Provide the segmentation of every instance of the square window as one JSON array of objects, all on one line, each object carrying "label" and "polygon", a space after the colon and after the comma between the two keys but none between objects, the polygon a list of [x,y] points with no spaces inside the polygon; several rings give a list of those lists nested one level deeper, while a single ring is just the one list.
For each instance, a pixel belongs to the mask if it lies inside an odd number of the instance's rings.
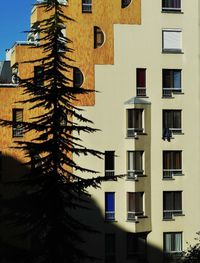
[{"label": "square window", "polygon": [[127,195],[127,220],[136,220],[136,216],[142,216],[144,214],[143,207],[143,192],[128,192]]},{"label": "square window", "polygon": [[138,176],[143,174],[143,151],[128,151],[128,165],[127,178],[130,179],[137,179],[137,175]]},{"label": "square window", "polygon": [[178,215],[182,215],[182,191],[164,191],[163,194],[163,219],[172,219],[174,215],[175,216]]},{"label": "square window", "polygon": [[180,12],[181,10],[181,0],[162,0],[162,11],[167,11]]},{"label": "square window", "polygon": [[180,29],[166,29],[162,30],[162,51],[168,53],[181,53],[182,51],[182,30]]},{"label": "square window", "polygon": [[142,121],[143,109],[127,109],[127,137],[136,137],[134,136],[138,134],[136,133],[142,133],[143,131],[143,123]]},{"label": "square window", "polygon": [[163,97],[171,97],[173,93],[180,93],[181,91],[181,70],[179,69],[163,69],[162,74],[162,81]]},{"label": "square window", "polygon": [[21,109],[13,109],[12,112],[12,122],[13,120],[12,135],[14,137],[23,137],[23,123],[22,125],[23,119],[23,110]]},{"label": "square window", "polygon": [[146,69],[142,68],[137,68],[136,71],[136,92],[137,96],[142,96],[140,97],[146,96]]},{"label": "square window", "polygon": [[163,178],[166,179],[172,179],[174,175],[175,176],[182,175],[182,152],[180,151],[163,151]]},{"label": "square window", "polygon": [[113,192],[106,192],[105,195],[105,219],[109,221],[115,220],[115,193]]},{"label": "square window", "polygon": [[92,0],[82,0],[82,13],[92,13]]},{"label": "square window", "polygon": [[164,247],[164,252],[167,253],[178,253],[182,252],[182,233],[180,232],[166,232],[163,237]]},{"label": "square window", "polygon": [[129,233],[131,232],[127,233],[127,259],[138,259],[137,262],[144,262],[144,260],[146,257],[146,234],[140,233]]}]

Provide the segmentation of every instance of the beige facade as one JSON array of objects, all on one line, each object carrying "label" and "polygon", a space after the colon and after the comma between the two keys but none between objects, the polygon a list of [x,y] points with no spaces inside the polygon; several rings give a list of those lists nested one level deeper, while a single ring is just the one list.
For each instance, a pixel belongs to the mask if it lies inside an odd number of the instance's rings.
[{"label": "beige facade", "polygon": [[[116,234],[116,262],[134,262],[128,260],[126,256],[126,232],[137,233],[147,233],[147,257],[150,262],[162,262],[166,257],[175,256],[187,248],[187,242],[193,243],[196,233],[200,228],[200,212],[198,205],[200,198],[199,186],[200,182],[199,177],[199,85],[199,32],[200,10],[199,1],[174,1],[180,9],[164,9],[164,0],[162,9],[162,0],[142,1],[142,21],[141,26],[131,25],[114,25],[114,65],[96,65],[95,70],[95,84],[100,93],[96,95],[96,102],[95,107],[86,109],[89,117],[101,131],[92,138],[84,137],[84,142],[88,145],[103,151],[115,151],[115,174],[127,174],[127,151],[144,151],[143,158],[144,177],[139,177],[135,180],[118,179],[117,183],[113,181],[104,182],[100,190],[90,190],[104,218],[105,204],[104,192],[115,192],[115,222],[103,222],[105,233],[111,233],[115,227],[124,233]],[[143,109],[143,133],[135,138],[127,138],[127,122],[126,109],[135,109],[137,108]],[[127,192],[143,192],[143,203],[144,217],[137,216],[137,220],[127,220]],[[136,87],[136,68],[146,69],[146,97],[137,96]],[[103,176],[105,173],[104,160],[97,162],[91,159],[86,161],[88,165],[100,171]],[[169,138],[162,138],[165,126],[169,126]],[[119,247],[125,254],[118,257]]]}]

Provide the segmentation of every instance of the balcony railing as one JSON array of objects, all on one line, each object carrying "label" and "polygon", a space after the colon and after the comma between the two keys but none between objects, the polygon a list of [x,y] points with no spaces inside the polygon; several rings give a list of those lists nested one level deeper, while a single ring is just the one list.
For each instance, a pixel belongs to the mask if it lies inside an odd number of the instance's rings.
[{"label": "balcony railing", "polygon": [[182,169],[163,169],[163,178],[166,179],[171,179],[174,177],[172,176],[177,176],[182,175]]},{"label": "balcony railing", "polygon": [[167,88],[163,88],[163,97],[172,97],[172,94],[175,93],[180,93],[181,91],[181,89]]},{"label": "balcony railing", "polygon": [[115,220],[115,211],[105,211],[105,220],[106,220],[110,221]]},{"label": "balcony railing", "polygon": [[136,88],[137,94],[137,96],[145,97],[146,95],[146,87],[138,87]]},{"label": "balcony railing", "polygon": [[142,173],[145,171],[141,170],[128,170],[127,173],[127,179],[130,179],[137,180],[138,177],[144,174]]},{"label": "balcony railing", "polygon": [[127,128],[127,137],[134,137],[132,138],[137,137],[137,134],[139,134],[143,133],[143,128]]},{"label": "balcony railing", "polygon": [[182,215],[182,210],[163,210],[163,218],[166,219],[171,219],[174,217],[172,216]]},{"label": "balcony railing", "polygon": [[115,173],[115,170],[105,170],[105,176],[108,177],[114,177]]},{"label": "balcony railing", "polygon": [[13,127],[12,134],[13,132],[13,137],[23,137],[23,127],[20,125],[21,126]]},{"label": "balcony railing", "polygon": [[127,220],[134,221],[135,221],[138,216],[143,216],[144,214],[144,212],[142,211],[135,212],[129,211],[127,213]]}]

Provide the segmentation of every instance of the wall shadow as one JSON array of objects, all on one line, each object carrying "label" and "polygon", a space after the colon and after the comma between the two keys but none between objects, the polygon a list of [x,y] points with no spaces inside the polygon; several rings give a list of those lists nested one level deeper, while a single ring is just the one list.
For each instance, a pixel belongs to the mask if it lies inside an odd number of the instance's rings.
[{"label": "wall shadow", "polygon": [[[73,216],[94,230],[90,233],[81,233],[82,238],[84,241],[81,247],[87,253],[94,258],[93,262],[114,263],[159,263],[163,262],[163,256],[162,251],[155,247],[148,244],[145,240],[148,234],[149,233],[137,233],[133,239],[128,239],[127,235],[130,235],[123,228],[118,226],[117,222],[106,222],[104,218],[104,210],[103,212],[92,198],[89,197],[85,199],[84,207],[85,205],[87,209],[77,209],[73,214]],[[14,224],[9,224],[9,218],[4,217],[7,209],[6,205],[9,204],[9,209],[14,210],[9,215],[17,218],[16,204],[20,202],[19,196],[27,190],[23,184],[13,183],[19,180],[25,174],[29,173],[29,168],[25,166],[11,156],[5,155],[1,157],[1,169],[0,192],[0,219],[0,263],[24,263],[29,253],[29,250],[33,240],[31,241],[29,236],[24,236],[23,223],[19,222]],[[23,205],[25,210],[32,205],[28,200],[23,200]],[[92,262],[89,260],[80,260],[80,263],[87,263]],[[34,241],[37,243],[37,236]],[[129,245],[127,240],[130,240]],[[172,262],[171,260],[165,262]],[[131,224],[136,224],[132,222]]]}]

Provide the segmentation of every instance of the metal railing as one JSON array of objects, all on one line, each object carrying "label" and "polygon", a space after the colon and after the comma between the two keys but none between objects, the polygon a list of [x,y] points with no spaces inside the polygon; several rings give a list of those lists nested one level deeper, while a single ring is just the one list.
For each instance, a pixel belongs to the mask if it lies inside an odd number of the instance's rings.
[{"label": "metal railing", "polygon": [[137,96],[146,96],[146,87],[138,87],[136,88]]},{"label": "metal railing", "polygon": [[182,175],[182,169],[163,169],[163,178],[166,179],[170,179],[174,177],[172,176],[177,176]]},{"label": "metal railing", "polygon": [[181,91],[181,89],[169,88],[163,88],[162,92],[163,90],[163,97],[172,97],[172,94],[176,92],[176,93],[180,93]]},{"label": "metal railing", "polygon": [[134,220],[132,221],[137,220],[135,219],[139,216],[143,216],[144,214],[144,212],[142,211],[135,212],[129,211],[127,213],[127,220]]},{"label": "metal railing", "polygon": [[105,219],[108,220],[115,220],[115,211],[105,211]]},{"label": "metal railing", "polygon": [[182,215],[182,210],[163,210],[163,218],[166,219],[171,219],[174,217],[172,216]]},{"label": "metal railing", "polygon": [[23,127],[20,125],[21,126],[13,127],[12,131],[13,137],[23,137]]},{"label": "metal railing", "polygon": [[105,176],[108,177],[114,177],[115,173],[115,170],[105,170]]},{"label": "metal railing", "polygon": [[139,133],[142,133],[143,132],[143,128],[127,128],[127,137],[137,137],[138,132]]},{"label": "metal railing", "polygon": [[143,175],[143,172],[145,171],[141,170],[128,170],[127,173],[127,179],[131,179],[136,180],[139,176]]}]

